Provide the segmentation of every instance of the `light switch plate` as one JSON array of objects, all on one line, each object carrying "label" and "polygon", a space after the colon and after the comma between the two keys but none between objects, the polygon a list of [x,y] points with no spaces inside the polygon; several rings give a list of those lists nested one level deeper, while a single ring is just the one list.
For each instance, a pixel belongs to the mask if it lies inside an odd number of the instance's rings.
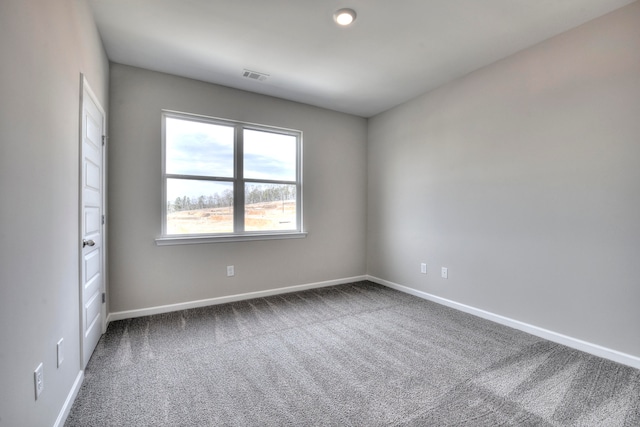
[{"label": "light switch plate", "polygon": [[36,401],[42,392],[44,387],[43,376],[43,363],[40,363],[34,372],[34,381],[35,397]]},{"label": "light switch plate", "polygon": [[57,346],[57,367],[59,368],[62,364],[64,360],[63,345],[63,340],[62,338],[58,341]]}]

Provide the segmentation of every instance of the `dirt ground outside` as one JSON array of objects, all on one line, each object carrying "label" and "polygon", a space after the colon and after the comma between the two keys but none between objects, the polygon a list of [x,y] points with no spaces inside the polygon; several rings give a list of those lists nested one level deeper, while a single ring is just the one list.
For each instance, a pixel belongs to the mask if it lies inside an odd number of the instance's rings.
[{"label": "dirt ground outside", "polygon": [[[233,233],[233,207],[225,207],[221,208],[209,208],[183,211],[167,214],[167,234],[171,235],[180,234],[208,234]],[[245,205],[245,231],[269,231],[273,230],[284,231],[297,230],[296,215],[296,201],[280,201],[276,202],[268,202]]]}]

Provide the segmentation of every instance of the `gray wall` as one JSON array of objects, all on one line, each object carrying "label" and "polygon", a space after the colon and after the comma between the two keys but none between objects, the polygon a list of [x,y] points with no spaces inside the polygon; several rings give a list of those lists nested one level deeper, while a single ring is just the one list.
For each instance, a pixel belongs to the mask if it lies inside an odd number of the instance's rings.
[{"label": "gray wall", "polygon": [[[1,0],[0,6],[0,156],[0,426],[53,426],[80,370],[79,323],[79,247],[78,205],[80,72],[85,73],[93,89],[106,107],[108,91],[108,62],[85,1]],[[37,402],[34,398],[33,372],[40,362],[44,362],[44,391]],[[64,337],[64,364],[56,369],[56,342]]]},{"label": "gray wall", "polygon": [[[364,119],[212,85],[113,64],[110,168],[111,308],[113,312],[369,274],[640,357],[639,325],[640,265],[637,261],[640,238],[640,28],[640,3],[636,3],[481,70],[370,120],[368,130]],[[0,426],[52,426],[80,370],[78,266],[78,184],[80,71],[107,107],[109,66],[85,1],[4,0],[0,4],[0,252]],[[160,228],[160,108],[165,108],[299,129],[305,131],[305,220],[309,234],[306,239],[162,247],[153,244]],[[44,361],[45,390],[37,402],[33,395],[33,369]],[[65,338],[65,363],[56,369],[55,344]],[[236,265],[236,278],[225,278],[225,265]],[[438,268],[450,267],[450,279],[439,279]],[[419,275],[419,262],[429,263],[429,275]]]},{"label": "gray wall", "polygon": [[[109,161],[110,312],[138,309],[351,277],[365,274],[366,202],[366,119],[228,88],[117,64],[111,64],[111,115]],[[157,247],[154,240],[161,232],[161,108],[295,129],[303,131],[304,224],[309,234],[305,239],[241,242]],[[226,265],[235,265],[235,278],[226,278]]]},{"label": "gray wall", "polygon": [[[635,3],[482,69],[370,120],[368,147],[368,273],[373,276],[626,353],[640,357],[640,261],[640,16],[640,3]],[[440,266],[449,267],[449,280],[440,279]],[[428,263],[428,275],[420,275],[419,262]]]}]

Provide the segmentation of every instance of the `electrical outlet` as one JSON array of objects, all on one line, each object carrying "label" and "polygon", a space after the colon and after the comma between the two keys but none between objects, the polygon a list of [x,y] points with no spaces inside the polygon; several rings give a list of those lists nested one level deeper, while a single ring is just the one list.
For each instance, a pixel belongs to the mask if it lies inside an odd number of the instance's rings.
[{"label": "electrical outlet", "polygon": [[227,266],[227,277],[231,277],[235,275],[235,272],[234,267],[232,264],[231,266]]},{"label": "electrical outlet", "polygon": [[448,268],[444,267],[442,267],[441,270],[441,277],[445,279],[448,279]]},{"label": "electrical outlet", "polygon": [[62,338],[58,341],[57,346],[57,367],[59,368],[64,360],[63,345],[63,340]]},{"label": "electrical outlet", "polygon": [[421,263],[420,266],[420,270],[422,274],[427,274],[427,264],[425,263]]},{"label": "electrical outlet", "polygon": [[34,380],[35,396],[36,401],[42,392],[44,387],[43,376],[43,363],[40,363],[39,365],[34,372]]}]

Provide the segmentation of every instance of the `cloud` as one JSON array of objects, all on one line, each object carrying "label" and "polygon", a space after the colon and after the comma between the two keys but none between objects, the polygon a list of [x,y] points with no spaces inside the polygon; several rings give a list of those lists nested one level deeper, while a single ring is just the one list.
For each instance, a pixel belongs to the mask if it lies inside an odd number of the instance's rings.
[{"label": "cloud", "polygon": [[234,133],[233,127],[216,125],[205,123],[167,118],[166,127],[166,172],[170,174],[187,175],[196,175],[226,177],[233,177],[234,163],[233,165],[234,145],[233,139]]},{"label": "cloud", "polygon": [[297,158],[296,154],[297,146],[297,141],[295,136],[272,133],[252,130],[244,130],[244,173],[246,178],[296,181],[296,170]]}]

